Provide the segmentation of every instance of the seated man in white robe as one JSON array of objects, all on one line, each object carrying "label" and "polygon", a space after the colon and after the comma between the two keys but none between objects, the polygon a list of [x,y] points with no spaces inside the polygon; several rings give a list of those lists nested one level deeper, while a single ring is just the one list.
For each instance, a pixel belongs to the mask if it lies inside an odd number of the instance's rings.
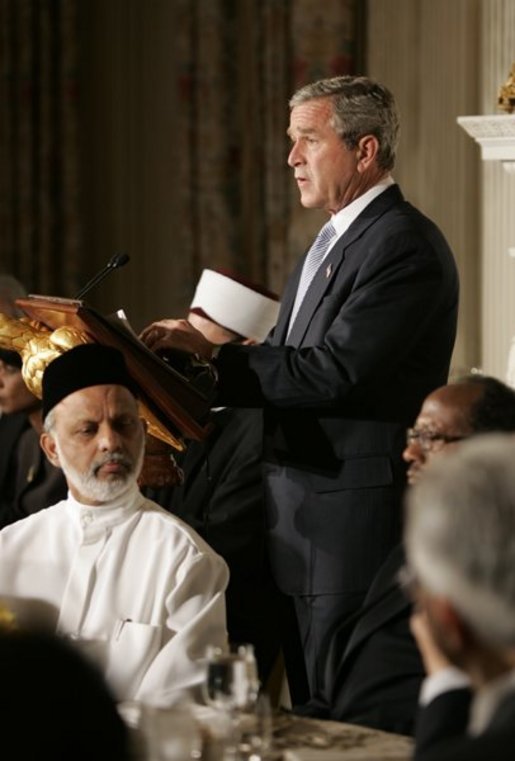
[{"label": "seated man in white robe", "polygon": [[138,415],[134,385],[119,351],[90,343],[70,350],[50,363],[43,377],[43,406],[44,430],[40,442],[50,462],[63,468],[69,488],[67,499],[0,531],[0,598],[12,604],[22,621],[43,607],[50,609],[56,631],[71,638],[97,661],[117,699],[169,704],[182,692],[198,693],[203,677],[202,658],[208,645],[226,646],[225,590],[229,578],[226,564],[190,527],[141,495],[137,483],[144,453],[144,426]]}]

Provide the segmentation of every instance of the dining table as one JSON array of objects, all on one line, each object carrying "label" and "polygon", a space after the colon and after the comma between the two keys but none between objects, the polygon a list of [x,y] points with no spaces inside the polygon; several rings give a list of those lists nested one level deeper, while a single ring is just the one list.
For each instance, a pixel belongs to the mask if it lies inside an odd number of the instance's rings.
[{"label": "dining table", "polygon": [[412,738],[357,725],[296,715],[285,709],[274,710],[269,716],[265,742],[262,730],[252,724],[256,717],[243,717],[247,727],[251,726],[250,740],[230,742],[228,717],[208,706],[184,705],[162,709],[133,705],[122,713],[131,731],[134,761],[252,761],[411,761],[413,742]]},{"label": "dining table", "polygon": [[344,761],[408,761],[412,758],[413,739],[407,736],[394,734],[358,725],[326,720],[298,716],[285,712],[279,712],[273,715],[271,752],[277,761]]}]

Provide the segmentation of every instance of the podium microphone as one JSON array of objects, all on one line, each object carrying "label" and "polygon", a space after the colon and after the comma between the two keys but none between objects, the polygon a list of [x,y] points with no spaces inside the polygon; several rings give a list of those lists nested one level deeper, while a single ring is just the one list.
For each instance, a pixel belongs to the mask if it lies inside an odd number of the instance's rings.
[{"label": "podium microphone", "polygon": [[115,254],[109,261],[106,266],[91,279],[77,294],[75,298],[76,300],[80,300],[93,288],[97,285],[113,270],[123,266],[129,261],[130,257],[125,253],[120,254]]}]

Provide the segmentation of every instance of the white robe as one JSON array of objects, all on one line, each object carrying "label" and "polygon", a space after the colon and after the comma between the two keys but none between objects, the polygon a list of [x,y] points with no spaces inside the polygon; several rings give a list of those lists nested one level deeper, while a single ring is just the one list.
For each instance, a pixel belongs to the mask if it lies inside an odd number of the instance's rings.
[{"label": "white robe", "polygon": [[228,580],[226,563],[187,525],[144,497],[136,487],[115,502],[98,507],[80,504],[72,497],[7,527],[0,532],[0,597],[14,608],[22,622],[44,610],[50,614],[57,631],[74,639],[100,666],[117,699],[169,704],[182,692],[197,687],[203,679],[202,657],[208,644],[222,646],[226,645],[225,590]]}]

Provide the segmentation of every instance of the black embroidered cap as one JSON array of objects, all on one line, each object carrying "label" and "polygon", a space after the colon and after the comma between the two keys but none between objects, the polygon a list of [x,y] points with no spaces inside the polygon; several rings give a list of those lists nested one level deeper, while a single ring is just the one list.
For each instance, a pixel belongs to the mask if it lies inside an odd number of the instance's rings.
[{"label": "black embroidered cap", "polygon": [[79,390],[93,386],[102,385],[122,385],[137,397],[139,388],[128,372],[123,354],[117,349],[98,344],[83,344],[69,350],[52,361],[45,370],[42,381],[43,417],[44,420],[52,408],[69,395]]}]

